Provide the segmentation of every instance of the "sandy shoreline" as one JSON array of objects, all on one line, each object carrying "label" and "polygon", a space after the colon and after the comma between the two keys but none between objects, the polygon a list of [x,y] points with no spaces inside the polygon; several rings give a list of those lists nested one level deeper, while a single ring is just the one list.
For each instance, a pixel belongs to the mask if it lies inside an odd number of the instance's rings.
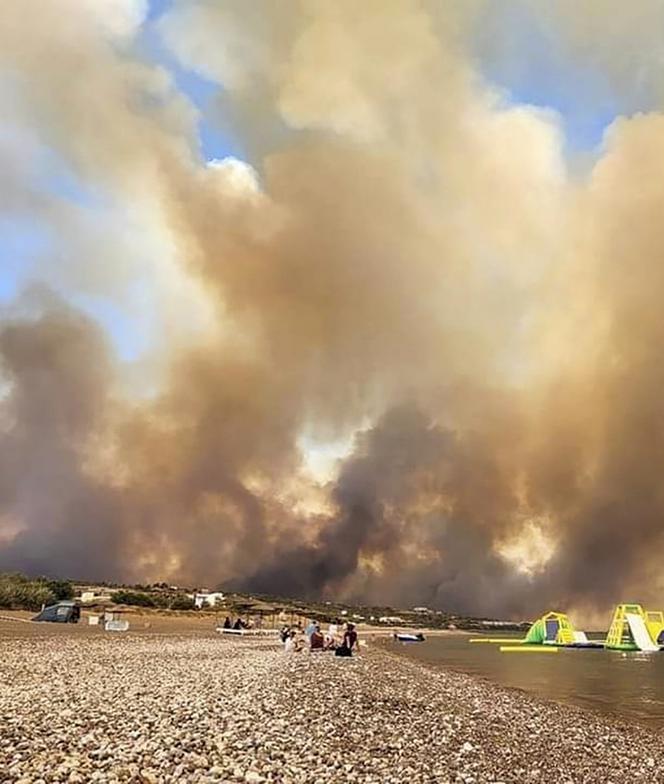
[{"label": "sandy shoreline", "polygon": [[371,644],[363,656],[348,661],[324,654],[288,656],[266,640],[227,640],[213,634],[98,635],[56,633],[37,637],[3,636],[0,663],[0,782],[43,784],[55,782],[285,782],[603,782],[664,781],[664,740],[654,732],[570,707],[559,706],[455,672],[432,670]]},{"label": "sandy shoreline", "polygon": [[[206,634],[214,631],[215,622],[222,623],[224,615],[211,612],[186,612],[131,610],[122,610],[122,617],[129,621],[132,634],[171,633],[181,634],[186,633]],[[35,616],[36,612],[11,610],[0,610],[0,639],[7,636],[14,637],[18,635],[29,636],[51,636],[61,634],[96,635],[104,633],[101,626],[88,626],[88,612],[84,609],[81,622],[74,627],[66,625],[27,623]],[[359,624],[360,635],[365,639],[380,637],[391,639],[395,631],[414,631],[413,627],[389,627],[367,626]],[[487,636],[487,631],[475,631],[440,629],[416,628],[428,637]]]}]

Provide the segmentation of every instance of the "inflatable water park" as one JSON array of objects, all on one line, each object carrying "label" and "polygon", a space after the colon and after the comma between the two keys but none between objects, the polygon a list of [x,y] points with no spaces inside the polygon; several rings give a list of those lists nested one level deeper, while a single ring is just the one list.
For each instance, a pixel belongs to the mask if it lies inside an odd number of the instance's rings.
[{"label": "inflatable water park", "polygon": [[561,649],[575,648],[616,650],[626,652],[658,652],[664,649],[664,614],[660,611],[644,610],[640,604],[618,604],[614,611],[608,633],[604,640],[590,639],[586,633],[575,629],[567,614],[555,611],[548,612],[533,622],[524,638],[518,639],[508,637],[496,638],[471,638],[470,643],[481,643],[498,644],[501,653],[524,652],[554,653]]}]

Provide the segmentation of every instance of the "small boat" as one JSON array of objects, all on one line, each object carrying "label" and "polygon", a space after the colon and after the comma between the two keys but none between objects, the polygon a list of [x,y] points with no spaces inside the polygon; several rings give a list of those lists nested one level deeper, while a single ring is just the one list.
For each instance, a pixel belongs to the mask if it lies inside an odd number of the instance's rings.
[{"label": "small boat", "polygon": [[424,642],[426,637],[421,633],[394,633],[393,637],[396,641],[408,643],[415,642]]}]

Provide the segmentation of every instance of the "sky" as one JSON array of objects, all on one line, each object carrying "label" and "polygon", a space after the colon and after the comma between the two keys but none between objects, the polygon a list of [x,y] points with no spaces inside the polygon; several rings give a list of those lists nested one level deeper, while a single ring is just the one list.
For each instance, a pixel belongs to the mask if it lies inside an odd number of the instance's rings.
[{"label": "sky", "polygon": [[652,555],[664,543],[661,420],[661,223],[664,115],[664,0],[552,0],[365,0],[26,0],[0,8],[0,167],[0,567],[83,577],[81,563],[94,579],[162,580],[447,607],[476,612],[524,613],[550,602],[596,611],[628,591],[651,597],[664,587]]},{"label": "sky", "polygon": [[[572,161],[580,155],[592,157],[601,145],[604,132],[618,113],[602,83],[602,75],[589,68],[580,78],[531,14],[517,4],[505,12],[494,10],[496,34],[504,47],[523,53],[519,68],[513,68],[495,51],[495,47],[478,40],[475,53],[484,76],[500,89],[506,103],[529,104],[557,112],[564,130],[566,152]],[[159,19],[173,6],[172,0],[149,0],[146,18],[135,46],[142,56],[168,70],[177,86],[199,111],[197,130],[200,156],[205,160],[223,159],[228,156],[241,158],[245,155],[241,137],[223,129],[218,113],[209,111],[219,87],[193,69],[184,67],[164,44],[158,28]],[[0,235],[0,263],[3,269],[0,284],[0,302],[9,300],[30,280],[35,260],[57,242],[48,229],[31,218],[4,218],[5,225]],[[111,335],[115,349],[122,359],[132,361],[141,355],[148,343],[149,315],[122,312],[101,297],[75,296],[74,301],[101,322]],[[40,186],[60,199],[70,201],[84,209],[95,205],[96,196],[86,183],[80,181],[55,152],[50,152]],[[596,89],[597,101],[588,101],[588,84]],[[148,291],[142,293],[142,310],[150,308]]]},{"label": "sky", "polygon": [[[201,158],[205,161],[242,156],[242,141],[221,130],[219,121],[212,121],[207,110],[217,91],[217,86],[194,71],[182,67],[164,45],[155,25],[171,4],[170,0],[150,0],[142,29],[135,43],[137,55],[166,69],[179,89],[198,110],[197,139]],[[57,239],[49,228],[30,216],[2,216],[3,229],[0,233],[0,303],[10,301],[20,290],[31,282],[38,258],[57,251]],[[119,358],[130,362],[139,358],[149,344],[150,312],[156,305],[150,301],[149,280],[135,287],[135,308],[129,311],[118,308],[113,301],[105,301],[102,292],[93,296],[64,290],[59,291],[99,321],[109,333]],[[105,195],[95,190],[95,185],[81,180],[56,150],[39,150],[42,157],[38,186],[44,193],[71,204],[83,211],[89,211],[93,220],[95,209],[103,205]]]}]

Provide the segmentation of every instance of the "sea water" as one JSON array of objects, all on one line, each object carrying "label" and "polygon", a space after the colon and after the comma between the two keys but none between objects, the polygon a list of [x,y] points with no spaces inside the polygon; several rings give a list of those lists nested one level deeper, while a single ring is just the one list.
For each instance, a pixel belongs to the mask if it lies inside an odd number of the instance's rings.
[{"label": "sea water", "polygon": [[559,649],[556,654],[522,653],[500,653],[498,645],[486,643],[469,643],[469,636],[429,636],[424,643],[383,642],[389,649],[432,666],[455,670],[486,678],[498,684],[527,691],[544,698],[597,710],[627,720],[645,723],[652,727],[664,727],[664,651],[657,653],[622,652],[599,649]]}]

